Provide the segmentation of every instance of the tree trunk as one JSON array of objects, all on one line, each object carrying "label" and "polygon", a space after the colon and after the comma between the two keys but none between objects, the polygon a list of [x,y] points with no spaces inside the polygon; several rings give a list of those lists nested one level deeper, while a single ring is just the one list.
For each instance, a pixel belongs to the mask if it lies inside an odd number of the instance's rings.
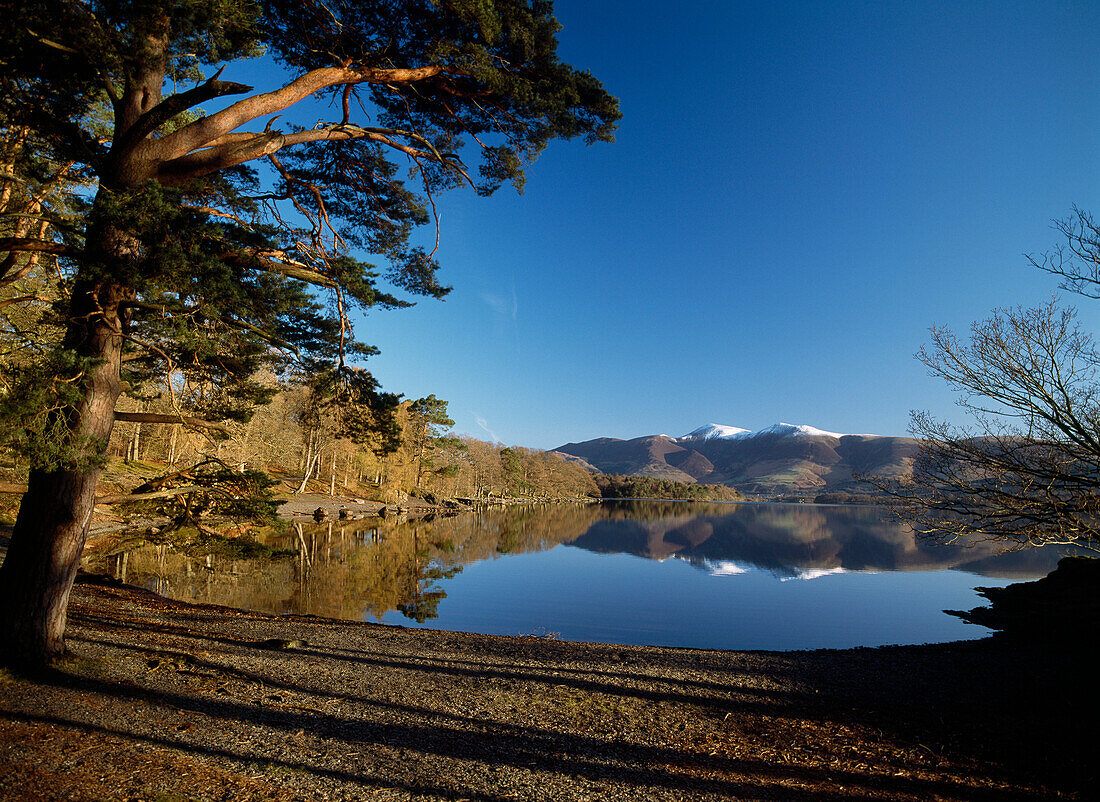
[{"label": "tree trunk", "polygon": [[334,441],[330,469],[330,497],[335,497],[336,470],[336,463],[337,453],[336,444]]},{"label": "tree trunk", "polygon": [[171,429],[169,455],[168,453],[168,467],[174,467],[176,460],[176,450],[178,433],[179,429],[175,426],[172,426]]},{"label": "tree trunk", "polygon": [[64,345],[90,361],[85,372],[85,396],[75,407],[61,410],[75,456],[65,455],[67,464],[51,469],[31,470],[5,561],[0,569],[0,662],[38,667],[65,654],[64,635],[68,600],[91,519],[102,460],[114,422],[114,408],[121,391],[119,372],[121,362],[122,324],[119,314],[119,303],[133,296],[132,291],[111,282],[94,285],[74,286],[71,321]]},{"label": "tree trunk", "polygon": [[41,665],[65,654],[64,637],[68,600],[79,563],[94,503],[94,496],[100,469],[44,472],[31,471],[28,491],[23,498],[7,556],[0,572],[0,656],[5,664]]},{"label": "tree trunk", "polygon": [[[116,222],[129,194],[154,174],[156,164],[131,147],[116,151],[115,146],[98,170],[99,188],[86,222],[84,246],[67,311],[67,329],[61,348],[78,358],[73,375],[56,377],[84,391],[77,402],[51,411],[51,422],[66,436],[61,443],[43,443],[42,465],[31,470],[5,561],[0,568],[0,663],[40,667],[65,653],[64,633],[68,601],[94,508],[95,493],[114,422],[115,405],[122,390],[120,372],[123,338],[129,322],[123,304],[137,297],[133,288],[118,278],[141,271],[142,242]],[[169,18],[165,11],[156,11],[136,28],[146,32],[135,63],[128,65],[120,99],[114,103],[116,133],[127,132],[142,116],[160,103],[166,68]]]},{"label": "tree trunk", "polygon": [[140,447],[142,424],[140,422],[135,425],[133,433],[127,448],[125,462],[136,461],[140,461]]},{"label": "tree trunk", "polygon": [[314,467],[319,467],[320,453],[316,457],[310,465],[308,465],[301,484],[294,494],[300,494],[305,491],[309,479],[312,474]]}]

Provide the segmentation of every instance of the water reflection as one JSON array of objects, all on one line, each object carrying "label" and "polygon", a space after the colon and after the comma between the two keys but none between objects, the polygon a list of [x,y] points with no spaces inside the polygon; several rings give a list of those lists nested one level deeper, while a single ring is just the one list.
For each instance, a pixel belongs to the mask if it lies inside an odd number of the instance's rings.
[{"label": "water reflection", "polygon": [[714,574],[734,574],[761,568],[783,578],[808,578],[850,571],[934,571],[952,569],[1001,578],[1035,578],[1053,571],[1062,552],[1050,549],[1001,554],[996,543],[943,546],[916,539],[913,531],[878,508],[793,504],[679,504],[672,502],[607,502],[604,516],[571,544],[598,553],[626,553],[658,560],[675,557]]},{"label": "water reflection", "polygon": [[[486,510],[454,517],[400,521],[377,519],[291,526],[262,540],[277,556],[244,560],[230,553],[186,553],[165,544],[113,550],[86,558],[85,567],[174,598],[282,614],[311,614],[356,620],[407,620],[425,624],[449,609],[448,590],[463,584],[463,569],[503,557],[547,551],[564,544],[592,553],[633,555],[659,561],[673,558],[724,579],[710,582],[745,583],[736,574],[770,574],[783,579],[810,579],[846,572],[926,572],[956,569],[990,577],[1027,578],[1042,576],[1054,569],[1059,554],[1032,550],[998,557],[991,545],[942,547],[918,542],[911,531],[875,509],[805,505],[743,505],[660,502],[613,502],[597,505],[552,505]],[[480,614],[500,618],[525,603],[514,591]],[[575,565],[548,581],[548,594],[566,595],[579,568]],[[563,602],[539,598],[538,604],[561,607]],[[528,563],[509,559],[508,564],[530,570]],[[613,606],[614,599],[599,600],[600,609]],[[478,582],[485,582],[489,573],[478,568]],[[532,586],[534,577],[524,576],[519,583]],[[554,630],[554,622],[540,619],[539,623]],[[935,612],[943,605],[930,602]]]},{"label": "water reflection", "polygon": [[293,523],[283,532],[262,537],[263,544],[275,550],[277,556],[263,559],[237,559],[216,554],[195,554],[176,550],[166,544],[131,547],[85,556],[83,567],[173,598],[280,614],[311,614],[337,618],[380,620],[393,610],[420,623],[437,617],[439,604],[447,596],[443,583],[458,574],[465,565],[510,554],[543,551],[579,537],[599,514],[599,505],[542,505],[533,507],[492,509],[456,516],[408,520],[374,519],[316,524]]}]

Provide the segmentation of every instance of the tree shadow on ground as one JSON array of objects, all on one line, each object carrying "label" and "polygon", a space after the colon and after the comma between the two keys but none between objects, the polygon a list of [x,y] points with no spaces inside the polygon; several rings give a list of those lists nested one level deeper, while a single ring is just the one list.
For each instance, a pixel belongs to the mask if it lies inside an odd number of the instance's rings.
[{"label": "tree shadow on ground", "polygon": [[[98,695],[148,705],[150,714],[167,709],[244,726],[260,727],[285,733],[308,733],[358,749],[375,745],[445,759],[629,786],[639,799],[661,791],[694,793],[704,797],[755,798],[777,794],[788,800],[847,799],[855,792],[888,791],[918,798],[1005,799],[1004,791],[949,781],[921,780],[702,755],[679,750],[516,727],[501,727],[493,722],[470,720],[481,725],[481,731],[435,724],[402,724],[260,708],[246,704],[128,686],[81,677],[64,676],[55,678],[63,685]],[[118,724],[111,726],[82,722],[75,713],[69,716],[25,715],[16,718],[105,733],[191,753],[247,762],[260,761],[362,787],[400,787],[412,793],[497,799],[492,793],[358,771],[335,770],[318,763],[274,757],[264,752],[189,743],[186,739],[149,735]],[[812,786],[825,783],[844,790],[802,789],[790,785],[791,780]]]},{"label": "tree shadow on ground", "polygon": [[[337,626],[320,620],[235,616],[258,626],[234,630],[213,610],[174,607],[171,622],[134,604],[121,611],[73,610],[74,642],[82,651],[108,655],[125,679],[59,673],[42,685],[43,698],[75,690],[120,713],[104,720],[53,704],[6,713],[10,720],[34,720],[235,762],[266,761],[335,784],[371,789],[400,787],[410,794],[502,799],[491,778],[470,782],[473,768],[507,771],[521,788],[547,790],[566,784],[579,799],[589,787],[615,786],[635,797],[838,799],[856,796],[891,799],[1032,799],[1090,786],[1092,754],[1086,735],[1069,748],[1061,735],[1075,735],[1072,714],[1050,707],[1060,699],[1049,683],[1058,678],[1076,682],[1069,666],[1042,655],[1022,655],[989,643],[757,656],[704,652],[631,650],[629,671],[599,661],[615,648],[557,643],[540,661],[540,644],[522,644],[522,660],[483,646],[493,639],[445,635],[428,656],[408,653],[424,633],[371,627],[335,646],[324,639]],[[680,737],[658,720],[652,733],[640,722],[631,733],[576,728],[552,708],[562,698],[592,707],[594,721],[606,699],[657,715],[672,710],[708,739],[702,743]],[[449,708],[431,695],[402,694],[374,692],[368,684],[334,691],[322,673],[328,668],[366,677],[392,675],[469,698],[469,708]],[[493,687],[516,685],[551,713],[545,720],[520,720],[493,706]],[[316,758],[255,748],[254,741],[293,739],[298,732],[323,744]],[[274,654],[231,630],[307,637],[310,645]],[[152,725],[155,718],[197,721],[194,730],[251,734],[212,742]],[[823,760],[849,737],[870,742],[865,763]],[[335,752],[355,756],[352,769],[323,757]],[[179,660],[175,675],[140,667]],[[697,658],[701,675],[678,677]],[[923,762],[911,758],[918,747],[937,757]],[[745,684],[757,674],[766,681],[764,689]],[[1027,732],[1037,726],[1054,738]],[[774,748],[759,748],[770,737]]]}]

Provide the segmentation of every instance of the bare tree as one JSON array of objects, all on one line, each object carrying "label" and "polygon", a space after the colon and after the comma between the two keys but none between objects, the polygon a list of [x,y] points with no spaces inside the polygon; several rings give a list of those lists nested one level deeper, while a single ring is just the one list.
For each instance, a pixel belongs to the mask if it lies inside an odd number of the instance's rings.
[{"label": "bare tree", "polygon": [[1028,259],[1035,267],[1062,278],[1061,287],[1092,299],[1100,299],[1100,226],[1091,214],[1075,206],[1072,214],[1063,220],[1055,221],[1054,226],[1065,237],[1065,243],[1040,256],[1029,255]]},{"label": "bare tree", "polygon": [[[932,341],[917,354],[930,371],[960,393],[959,403],[977,422],[969,427],[954,426],[923,412],[913,412],[911,431],[923,441],[910,476],[897,481],[867,477],[870,482],[899,501],[898,510],[922,535],[951,543],[962,539],[999,541],[1011,550],[1058,543],[1100,552],[1100,356],[1092,336],[1079,326],[1075,309],[1062,307],[1053,299],[1035,308],[1004,309],[971,326],[969,340],[961,340],[947,328],[932,328]],[[1055,223],[1068,242],[1040,257],[1027,257],[1036,267],[1064,277],[1063,287],[1091,298],[1100,298],[1100,233],[1092,217],[1077,208],[1071,218]]]}]

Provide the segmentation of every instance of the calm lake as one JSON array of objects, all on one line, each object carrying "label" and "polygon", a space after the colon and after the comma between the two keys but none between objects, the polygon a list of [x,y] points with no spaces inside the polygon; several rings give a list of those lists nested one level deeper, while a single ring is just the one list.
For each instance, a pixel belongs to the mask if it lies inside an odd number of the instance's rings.
[{"label": "calm lake", "polygon": [[990,632],[943,613],[943,609],[969,609],[982,603],[972,588],[1037,578],[1055,569],[1058,551],[1029,551],[997,556],[992,546],[942,547],[915,541],[912,532],[875,507],[642,501],[578,505],[536,505],[406,522],[376,519],[293,526],[265,544],[283,550],[281,557],[250,560],[149,545],[87,557],[85,566],[174,598],[277,613],[296,613],[491,634],[552,636],[570,640],[710,648],[789,650],[935,642],[982,637]]}]

